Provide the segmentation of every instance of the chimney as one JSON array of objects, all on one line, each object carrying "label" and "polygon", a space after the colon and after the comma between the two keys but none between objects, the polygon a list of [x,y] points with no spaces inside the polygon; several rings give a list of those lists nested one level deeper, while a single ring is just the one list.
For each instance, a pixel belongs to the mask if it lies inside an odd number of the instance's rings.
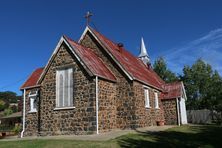
[{"label": "chimney", "polygon": [[122,48],[124,47],[123,43],[119,43],[117,44],[118,48],[117,50],[120,52],[122,52]]},{"label": "chimney", "polygon": [[124,47],[123,43],[119,43],[116,45],[120,48]]},{"label": "chimney", "polygon": [[152,67],[151,63],[148,63],[147,66],[148,69],[152,68]]}]

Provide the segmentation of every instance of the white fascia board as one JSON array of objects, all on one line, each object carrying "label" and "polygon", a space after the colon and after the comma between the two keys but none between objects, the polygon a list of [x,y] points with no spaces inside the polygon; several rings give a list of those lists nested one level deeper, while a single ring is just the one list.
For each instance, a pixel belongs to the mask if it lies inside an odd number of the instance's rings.
[{"label": "white fascia board", "polygon": [[[78,43],[80,43],[82,39],[83,39],[87,32],[88,30],[93,36],[105,50],[108,54],[116,63],[120,68],[127,76],[130,80],[134,80],[134,79],[123,67],[113,56],[110,52],[105,49],[108,48],[110,47],[104,43],[101,42],[93,32],[93,30],[92,32],[88,26],[87,26],[84,31],[79,40]],[[106,47],[107,48],[104,48],[104,44]]]},{"label": "white fascia board", "polygon": [[150,87],[146,85],[143,85],[143,88],[148,89],[150,89]]},{"label": "white fascia board", "polygon": [[78,41],[78,43],[80,43],[82,39],[83,39],[87,32],[88,31],[90,31],[89,27],[87,25],[83,33]]},{"label": "white fascia board", "polygon": [[33,85],[35,86],[30,86],[19,89],[21,90],[25,90],[23,89],[29,90],[27,89],[37,88],[41,86],[39,85]]},{"label": "white fascia board", "polygon": [[184,96],[185,98],[183,99],[187,100],[186,91],[182,80],[181,82],[182,88],[183,94],[184,92]]},{"label": "white fascia board", "polygon": [[68,46],[68,48],[74,55],[83,67],[86,68],[86,69],[90,76],[91,76],[93,75],[91,71],[89,69],[82,61],[77,54],[73,51],[75,49],[72,49],[72,48],[69,44],[65,39],[63,36],[62,36],[54,51],[53,52],[53,53],[50,58],[46,65],[46,68],[45,66],[44,70],[39,79],[37,82],[37,84],[41,83],[41,82],[49,67],[54,58],[58,51],[60,47],[63,42]]}]

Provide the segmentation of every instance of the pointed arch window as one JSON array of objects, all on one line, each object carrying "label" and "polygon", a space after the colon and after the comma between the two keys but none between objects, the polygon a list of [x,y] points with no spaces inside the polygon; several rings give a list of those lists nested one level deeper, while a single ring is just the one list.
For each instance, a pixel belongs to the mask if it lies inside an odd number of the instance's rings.
[{"label": "pointed arch window", "polygon": [[73,69],[71,68],[66,68],[68,69],[57,70],[56,73],[56,108],[73,107]]},{"label": "pointed arch window", "polygon": [[38,91],[30,91],[29,94],[29,98],[30,104],[29,102],[30,108],[29,114],[30,113],[38,112],[37,111],[37,103]]},{"label": "pointed arch window", "polygon": [[146,108],[150,108],[150,103],[149,92],[148,88],[144,88],[145,102],[145,106]]},{"label": "pointed arch window", "polygon": [[157,92],[154,93],[155,99],[155,108],[158,109],[159,109],[159,105],[158,94]]}]

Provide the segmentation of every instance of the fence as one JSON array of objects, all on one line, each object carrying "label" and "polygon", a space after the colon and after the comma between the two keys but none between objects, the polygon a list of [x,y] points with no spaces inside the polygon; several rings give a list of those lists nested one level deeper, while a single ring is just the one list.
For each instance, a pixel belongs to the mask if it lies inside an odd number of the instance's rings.
[{"label": "fence", "polygon": [[187,110],[187,117],[188,123],[201,124],[207,124],[216,123],[214,122],[220,123],[222,119],[222,114],[220,112],[212,111],[205,109],[201,110]]}]

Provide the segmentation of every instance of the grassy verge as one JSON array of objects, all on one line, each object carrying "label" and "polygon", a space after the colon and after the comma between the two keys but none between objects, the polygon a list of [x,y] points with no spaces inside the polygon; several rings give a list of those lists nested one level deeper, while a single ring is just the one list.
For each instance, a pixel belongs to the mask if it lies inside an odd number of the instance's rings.
[{"label": "grassy verge", "polygon": [[221,137],[222,133],[222,126],[182,126],[178,127],[172,128],[162,132],[139,132],[135,134],[128,134],[117,138],[112,140],[104,141],[89,141],[67,140],[35,140],[13,141],[0,141],[0,148],[9,148],[11,147],[16,148],[44,148],[56,148],[87,147],[96,147],[94,148],[103,147],[140,147],[138,148],[145,147],[221,147],[222,143]]},{"label": "grassy verge", "polygon": [[221,147],[222,145],[221,134],[222,136],[222,127],[220,126],[180,126],[182,127],[177,127],[166,130],[166,131],[154,133],[146,132],[142,132],[135,134],[129,134],[118,138],[118,145],[122,147]]}]

